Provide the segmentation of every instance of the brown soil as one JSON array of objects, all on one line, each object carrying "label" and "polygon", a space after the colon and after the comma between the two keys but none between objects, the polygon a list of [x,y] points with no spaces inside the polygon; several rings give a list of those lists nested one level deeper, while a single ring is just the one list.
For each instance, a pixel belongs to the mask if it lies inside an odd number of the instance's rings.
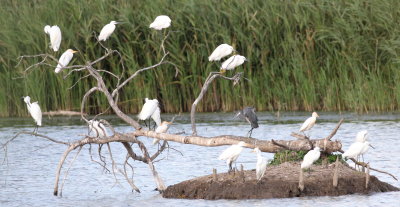
[{"label": "brown soil", "polygon": [[360,194],[366,194],[374,192],[378,192],[399,191],[399,189],[387,183],[379,181],[375,176],[370,176],[368,187],[366,189],[366,174],[361,172],[356,171],[346,165],[340,163],[338,171],[338,183],[337,188],[333,186],[334,163],[328,166],[312,166],[312,172],[304,172],[304,190],[302,191],[298,188],[299,184],[300,163],[284,163],[278,166],[268,166],[266,173],[258,183],[256,179],[255,170],[249,170],[232,173],[223,173],[217,174],[217,179],[215,180],[212,175],[200,177],[182,182],[168,187],[162,197],[169,198],[202,199],[250,199],[273,198],[299,197],[308,196],[334,196],[359,193]]}]

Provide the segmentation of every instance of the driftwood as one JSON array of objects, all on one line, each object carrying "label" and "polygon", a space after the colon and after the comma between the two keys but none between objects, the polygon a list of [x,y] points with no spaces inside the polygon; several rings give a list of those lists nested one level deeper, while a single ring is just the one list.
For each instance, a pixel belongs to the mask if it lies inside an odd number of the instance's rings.
[{"label": "driftwood", "polygon": [[[82,114],[81,112],[71,111],[57,110],[59,111],[53,111],[45,112],[41,113],[44,115],[53,116],[81,116]],[[87,115],[85,112],[84,115]]]}]

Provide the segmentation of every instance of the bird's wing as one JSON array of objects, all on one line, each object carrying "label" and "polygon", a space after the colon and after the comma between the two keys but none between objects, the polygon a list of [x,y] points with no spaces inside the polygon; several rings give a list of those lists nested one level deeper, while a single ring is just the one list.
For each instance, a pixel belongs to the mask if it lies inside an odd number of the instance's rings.
[{"label": "bird's wing", "polygon": [[232,157],[238,146],[237,145],[233,145],[223,151],[221,154],[218,159],[221,160],[226,160]]},{"label": "bird's wing", "polygon": [[143,107],[141,111],[138,116],[140,120],[144,120],[149,118],[154,113],[158,106],[158,103],[154,101],[150,100],[148,100],[143,106]]},{"label": "bird's wing", "polygon": [[58,50],[60,46],[62,37],[60,28],[57,26],[53,26],[52,28],[51,26],[50,38],[52,47],[54,51],[58,51]]},{"label": "bird's wing", "polygon": [[303,124],[300,129],[299,131],[301,132],[306,130],[309,126],[310,125],[314,122],[315,124],[315,118],[313,117],[309,117]]},{"label": "bird's wing", "polygon": [[235,63],[233,63],[234,61],[234,57],[236,56],[232,56],[226,60],[222,63],[221,69],[229,70],[231,69],[233,64]]},{"label": "bird's wing", "polygon": [[151,116],[152,119],[156,122],[157,126],[160,126],[161,124],[160,110],[161,109],[157,106],[152,115]]},{"label": "bird's wing", "polygon": [[244,116],[245,116],[247,121],[250,123],[252,128],[257,128],[259,127],[258,123],[258,119],[255,113],[254,109],[249,109],[251,110],[245,110],[245,112]]},{"label": "bird's wing", "polygon": [[98,38],[100,42],[100,40],[105,40],[112,34],[115,29],[115,25],[113,24],[108,24],[104,26],[101,31]]},{"label": "bird's wing", "polygon": [[36,122],[38,126],[41,126],[42,124],[42,114],[39,104],[38,106],[38,102],[35,102],[31,104],[31,108],[30,112],[33,118]]}]

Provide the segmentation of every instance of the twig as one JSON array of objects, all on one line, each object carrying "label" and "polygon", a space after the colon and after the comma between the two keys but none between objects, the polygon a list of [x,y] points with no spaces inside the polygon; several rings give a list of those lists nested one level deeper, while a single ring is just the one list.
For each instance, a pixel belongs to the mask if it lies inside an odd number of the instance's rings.
[{"label": "twig", "polygon": [[65,171],[64,178],[62,184],[60,188],[60,196],[62,196],[62,190],[65,182],[68,175],[69,171],[73,164],[80,152],[82,148],[82,147],[81,145],[77,152],[70,164],[66,172]]}]

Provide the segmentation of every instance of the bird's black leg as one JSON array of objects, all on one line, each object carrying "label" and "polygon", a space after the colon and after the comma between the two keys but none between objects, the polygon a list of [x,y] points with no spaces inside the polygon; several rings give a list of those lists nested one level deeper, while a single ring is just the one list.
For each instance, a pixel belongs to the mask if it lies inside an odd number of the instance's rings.
[{"label": "bird's black leg", "polygon": [[248,137],[251,137],[252,133],[252,132],[254,128],[251,128],[251,130],[249,130],[248,135]]},{"label": "bird's black leg", "polygon": [[232,162],[229,163],[229,168],[228,173],[229,173],[233,170],[232,167]]}]

